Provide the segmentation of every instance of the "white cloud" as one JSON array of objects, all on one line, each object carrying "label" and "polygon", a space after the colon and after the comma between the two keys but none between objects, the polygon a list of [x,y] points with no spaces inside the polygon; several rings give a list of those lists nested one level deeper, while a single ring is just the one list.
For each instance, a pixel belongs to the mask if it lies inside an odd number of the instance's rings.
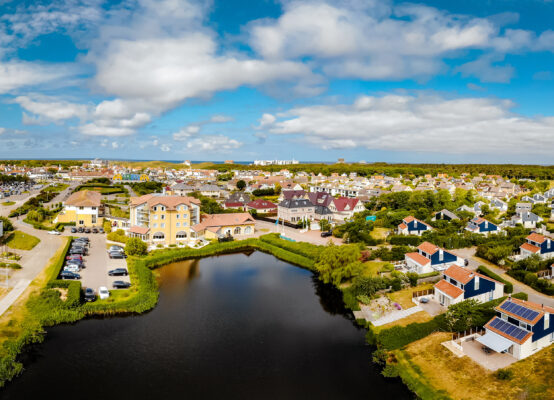
[{"label": "white cloud", "polygon": [[171,151],[171,146],[167,144],[162,144],[160,147],[160,148],[163,152],[167,152]]},{"label": "white cloud", "polygon": [[464,64],[456,68],[454,72],[460,72],[465,77],[472,76],[476,76],[483,82],[490,82],[505,83],[510,81],[515,71],[513,67],[509,65],[496,65],[496,61],[503,61],[503,57],[495,54],[486,54],[475,60]]},{"label": "white cloud", "polygon": [[233,119],[231,116],[221,115],[215,115],[210,118],[209,122],[216,123],[223,123],[233,121]]},{"label": "white cloud", "polygon": [[34,116],[23,113],[23,122],[27,124],[36,124],[61,121],[74,118],[85,119],[90,111],[90,106],[79,104],[55,98],[35,94],[31,96],[18,96],[13,101],[18,104],[24,109],[33,114]]},{"label": "white cloud", "polygon": [[228,151],[236,149],[242,146],[242,143],[236,140],[223,135],[203,135],[188,141],[186,145],[187,149],[194,149],[198,151],[228,152]]},{"label": "white cloud", "polygon": [[265,112],[259,120],[259,124],[257,128],[262,129],[273,124],[276,120],[276,117],[273,115]]},{"label": "white cloud", "polygon": [[361,147],[372,149],[424,152],[494,154],[500,153],[554,155],[554,117],[544,117],[530,118],[515,114],[509,110],[514,106],[510,101],[497,99],[475,98],[448,99],[430,96],[387,95],[382,97],[363,96],[351,105],[331,105],[293,108],[267,128],[269,132],[279,135],[302,135],[307,142],[323,149],[354,148]]},{"label": "white cloud", "polygon": [[180,141],[184,141],[199,133],[200,129],[200,126],[196,125],[190,125],[182,128],[177,132],[173,133],[172,138],[173,136],[173,140]]},{"label": "white cloud", "polygon": [[50,82],[72,74],[67,67],[62,65],[52,66],[43,65],[38,63],[33,63],[18,61],[10,61],[4,62],[0,61],[0,94],[7,93],[16,89],[23,87],[41,84],[46,82]]},{"label": "white cloud", "polygon": [[113,149],[118,149],[120,146],[118,142],[113,142],[112,141],[111,146]]}]

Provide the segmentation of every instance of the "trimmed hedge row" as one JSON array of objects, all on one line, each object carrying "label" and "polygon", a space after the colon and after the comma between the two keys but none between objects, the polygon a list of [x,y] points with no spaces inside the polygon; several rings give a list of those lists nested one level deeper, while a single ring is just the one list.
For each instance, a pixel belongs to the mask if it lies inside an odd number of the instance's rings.
[{"label": "trimmed hedge row", "polygon": [[483,265],[481,265],[477,268],[477,272],[478,272],[486,276],[496,280],[502,283],[504,283],[504,293],[512,293],[513,291],[513,285],[512,283],[505,280],[501,277]]}]

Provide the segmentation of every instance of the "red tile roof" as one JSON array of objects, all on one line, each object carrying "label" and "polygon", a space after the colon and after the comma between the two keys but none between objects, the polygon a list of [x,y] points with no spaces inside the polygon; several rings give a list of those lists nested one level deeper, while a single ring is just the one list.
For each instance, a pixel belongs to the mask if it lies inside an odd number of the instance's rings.
[{"label": "red tile roof", "polygon": [[174,210],[178,206],[183,204],[189,206],[192,204],[200,205],[200,200],[193,197],[179,196],[158,196],[151,194],[150,194],[139,197],[130,198],[131,206],[136,206],[142,204],[147,203],[149,208],[157,205],[161,205],[165,206],[169,210]]},{"label": "red tile roof", "polygon": [[135,226],[131,226],[129,230],[130,233],[132,233],[144,235],[148,233],[150,229],[147,227]]},{"label": "red tile roof", "polygon": [[444,274],[463,284],[467,283],[476,275],[468,270],[464,268],[457,265],[452,265],[444,271]]},{"label": "red tile roof", "polygon": [[101,203],[101,199],[102,195],[99,192],[86,190],[82,190],[74,193],[64,202],[66,205],[82,207],[100,207]]},{"label": "red tile roof", "polygon": [[439,248],[439,247],[431,243],[427,242],[422,242],[418,247],[418,249],[423,251],[428,254],[433,254],[440,249]]},{"label": "red tile roof", "polygon": [[401,223],[400,225],[399,223],[399,228],[402,229],[402,230],[407,228],[407,225],[403,223]]},{"label": "red tile roof", "polygon": [[411,252],[413,253],[406,253],[405,256],[411,259],[420,265],[424,266],[430,263],[430,259],[427,258],[416,252]]},{"label": "red tile roof", "polygon": [[538,234],[534,232],[529,235],[528,235],[526,239],[537,243],[542,243],[547,239],[542,235]]},{"label": "red tile roof", "polygon": [[536,253],[540,251],[540,248],[536,246],[532,245],[528,243],[523,243],[520,247],[520,249],[526,250],[532,252],[532,253]]},{"label": "red tile roof", "polygon": [[250,213],[230,213],[228,214],[209,214],[204,220],[197,224],[192,227],[195,232],[199,232],[205,229],[213,227],[231,226],[244,225],[248,225],[255,224],[255,220]]},{"label": "red tile roof", "polygon": [[458,297],[464,293],[464,290],[450,283],[443,279],[436,284],[435,283],[435,288],[439,290],[454,299]]},{"label": "red tile roof", "polygon": [[360,199],[354,198],[340,197],[338,198],[333,200],[333,203],[338,212],[345,211],[345,210],[348,205],[348,211],[350,211],[354,209],[354,208],[357,204],[359,200]]},{"label": "red tile roof", "polygon": [[261,199],[258,199],[247,203],[247,206],[256,209],[276,209],[277,205],[269,201]]}]

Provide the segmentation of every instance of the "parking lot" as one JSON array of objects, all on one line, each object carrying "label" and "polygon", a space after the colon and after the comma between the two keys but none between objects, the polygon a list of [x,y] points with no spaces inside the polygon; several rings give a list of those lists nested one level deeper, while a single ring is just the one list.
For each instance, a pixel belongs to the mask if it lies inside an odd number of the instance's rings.
[{"label": "parking lot", "polygon": [[130,282],[129,276],[109,276],[107,271],[117,268],[127,268],[126,259],[110,259],[108,255],[106,244],[106,235],[102,234],[78,234],[78,236],[88,237],[90,240],[89,254],[83,258],[85,267],[80,271],[82,286],[84,288],[91,287],[97,294],[99,286],[106,286],[109,290],[113,290],[112,283],[117,280]]}]

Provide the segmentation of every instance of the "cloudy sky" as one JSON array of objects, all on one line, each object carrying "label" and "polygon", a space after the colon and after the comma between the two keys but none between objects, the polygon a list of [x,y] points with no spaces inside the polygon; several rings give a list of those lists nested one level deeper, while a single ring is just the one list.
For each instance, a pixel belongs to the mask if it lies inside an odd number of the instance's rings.
[{"label": "cloudy sky", "polygon": [[208,160],[298,159],[304,161],[331,161],[341,157],[350,161],[429,162],[504,162],[553,164],[554,152],[554,1],[542,0],[485,0],[405,2],[370,0],[211,0],[110,0],[0,0],[0,158],[66,158],[93,157],[133,159]]}]

